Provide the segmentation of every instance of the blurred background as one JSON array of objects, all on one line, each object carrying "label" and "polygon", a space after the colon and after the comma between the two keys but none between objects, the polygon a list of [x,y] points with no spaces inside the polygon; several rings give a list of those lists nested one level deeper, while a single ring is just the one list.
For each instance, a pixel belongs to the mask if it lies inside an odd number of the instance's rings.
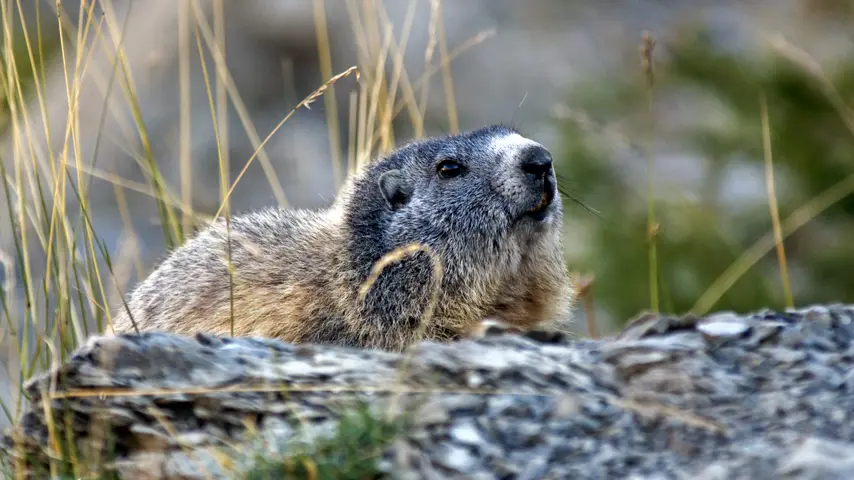
[{"label": "blurred background", "polygon": [[488,123],[510,123],[553,150],[564,198],[566,258],[582,289],[576,312],[578,334],[589,335],[588,322],[595,322],[599,334],[613,333],[630,317],[650,308],[673,313],[758,309],[854,300],[854,63],[854,4],[849,0],[657,1],[449,0],[0,0],[4,25],[0,117],[3,190],[0,196],[0,282],[2,286],[1,381],[0,395],[9,420],[17,408],[16,384],[60,358],[108,322],[108,309],[120,307],[122,295],[204,219],[271,205],[317,208],[330,204],[343,177],[360,163],[409,139],[476,128]]}]

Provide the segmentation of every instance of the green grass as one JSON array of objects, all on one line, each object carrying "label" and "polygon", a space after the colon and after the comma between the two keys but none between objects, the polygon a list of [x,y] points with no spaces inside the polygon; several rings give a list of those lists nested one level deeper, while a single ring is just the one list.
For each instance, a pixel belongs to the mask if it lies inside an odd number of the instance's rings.
[{"label": "green grass", "polygon": [[346,479],[359,480],[383,477],[377,459],[391,443],[408,428],[405,419],[387,419],[371,411],[367,405],[362,404],[348,409],[343,412],[332,436],[308,440],[297,437],[284,448],[281,456],[270,456],[265,453],[256,453],[252,460],[244,478],[250,480],[294,479],[311,478],[320,480],[333,479]]}]

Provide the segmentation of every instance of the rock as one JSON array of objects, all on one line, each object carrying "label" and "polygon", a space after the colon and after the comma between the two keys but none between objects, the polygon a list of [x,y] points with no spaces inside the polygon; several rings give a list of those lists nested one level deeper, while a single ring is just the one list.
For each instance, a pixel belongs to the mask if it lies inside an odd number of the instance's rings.
[{"label": "rock", "polygon": [[458,472],[464,474],[470,473],[478,461],[467,448],[453,445],[446,445],[438,451],[437,460],[438,464],[454,472]]},{"label": "rock", "polygon": [[698,323],[697,328],[709,339],[720,339],[737,337],[747,332],[750,327],[748,321],[731,313],[724,313],[711,316]]},{"label": "rock", "polygon": [[782,464],[779,471],[783,478],[819,479],[828,480],[840,480],[854,478],[854,446],[849,442],[839,442],[817,437],[809,437],[797,448],[793,451],[789,459]]},{"label": "rock", "polygon": [[[331,435],[351,401],[360,401],[405,427],[376,454],[379,469],[394,478],[751,478],[854,478],[854,426],[848,412],[854,411],[854,346],[851,335],[838,333],[854,324],[854,306],[835,306],[776,312],[766,311],[744,315],[728,313],[701,318],[646,315],[615,338],[575,340],[559,335],[492,329],[488,335],[448,344],[426,342],[403,354],[325,346],[291,345],[265,338],[185,337],[154,332],[138,336],[93,337],[58,368],[25,385],[33,406],[19,422],[16,443],[11,431],[2,438],[6,464],[27,457],[35,479],[54,453],[48,441],[51,431],[103,456],[103,434],[113,435],[115,458],[105,465],[130,478],[234,478],[251,467],[251,456],[241,456],[260,438],[265,459],[286,453],[285,445],[299,435],[305,441]],[[61,421],[49,425],[43,406],[47,404]],[[59,388],[49,393],[53,379]]]},{"label": "rock", "polygon": [[484,440],[481,434],[473,422],[456,425],[450,429],[451,438],[458,443],[471,446],[476,446],[481,444]]}]

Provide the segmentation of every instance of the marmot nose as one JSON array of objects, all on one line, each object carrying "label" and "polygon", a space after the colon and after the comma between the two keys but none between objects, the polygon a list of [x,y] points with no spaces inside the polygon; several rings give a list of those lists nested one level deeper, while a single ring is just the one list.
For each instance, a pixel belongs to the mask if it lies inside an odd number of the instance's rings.
[{"label": "marmot nose", "polygon": [[552,169],[552,159],[550,154],[545,148],[539,147],[533,147],[523,151],[520,166],[522,171],[538,179],[543,177]]}]

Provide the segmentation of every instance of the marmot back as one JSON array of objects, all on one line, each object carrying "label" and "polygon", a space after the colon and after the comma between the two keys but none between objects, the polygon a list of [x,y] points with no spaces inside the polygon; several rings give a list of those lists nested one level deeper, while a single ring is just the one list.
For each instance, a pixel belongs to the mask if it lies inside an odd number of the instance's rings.
[{"label": "marmot back", "polygon": [[550,154],[543,146],[504,126],[489,126],[474,131],[413,142],[381,158],[350,178],[330,208],[320,211],[268,209],[231,218],[230,233],[221,218],[173,251],[130,295],[128,308],[116,307],[115,332],[134,333],[134,323],[139,330],[267,336],[294,343],[310,342],[399,350],[421,339],[447,340],[464,336],[483,319],[491,316],[524,330],[554,320],[569,320],[572,292],[561,245],[562,213]]}]

